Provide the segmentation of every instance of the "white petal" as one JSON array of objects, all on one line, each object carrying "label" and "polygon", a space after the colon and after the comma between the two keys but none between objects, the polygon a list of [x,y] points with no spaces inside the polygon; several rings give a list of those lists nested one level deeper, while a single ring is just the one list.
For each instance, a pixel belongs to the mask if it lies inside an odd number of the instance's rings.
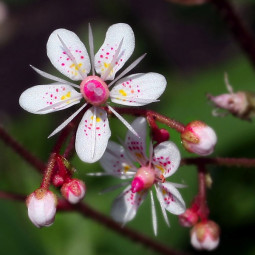
[{"label": "white petal", "polygon": [[151,203],[152,213],[152,218],[153,228],[155,236],[157,235],[157,219],[155,205],[152,191],[150,190]]},{"label": "white petal", "polygon": [[140,117],[135,119],[131,125],[136,132],[140,136],[138,137],[132,133],[134,132],[129,131],[127,132],[125,140],[125,145],[130,154],[133,158],[133,160],[142,164],[143,165],[144,165],[148,162],[146,155],[146,119],[142,117]]},{"label": "white petal", "polygon": [[80,112],[84,109],[87,104],[85,104],[81,107],[74,113],[68,118],[60,125],[47,137],[49,138],[53,136],[67,126]]},{"label": "white petal", "polygon": [[129,174],[132,170],[133,176],[135,172],[136,172],[136,169],[130,161],[127,154],[122,146],[114,142],[110,141],[109,140],[107,148],[103,156],[100,160],[100,163],[103,169],[107,172],[113,175],[122,179],[130,178],[133,177]]},{"label": "white petal", "polygon": [[51,34],[47,43],[47,54],[52,64],[62,73],[66,76],[73,80],[82,80],[86,74],[90,72],[91,67],[89,57],[86,49],[84,45],[80,40],[76,34],[68,30],[64,29],[57,29]]},{"label": "white petal", "polygon": [[49,85],[40,85],[32,87],[24,91],[21,95],[19,99],[19,103],[22,108],[29,112],[37,114],[44,114],[64,109],[69,107],[80,102],[82,95],[75,90],[69,85],[55,84]]},{"label": "white petal", "polygon": [[110,95],[112,102],[124,105],[136,106],[140,106],[148,104],[156,101],[161,95],[164,91],[166,87],[166,81],[165,77],[157,73],[149,73],[145,74],[139,73],[141,74],[136,74],[130,75],[118,81],[111,91]]},{"label": "white petal", "polygon": [[92,107],[87,110],[82,119],[79,125],[76,136],[76,140],[75,145],[76,151],[80,159],[85,162],[92,163],[100,159],[105,151],[111,132],[109,126],[107,115],[106,111],[103,110],[98,107]]},{"label": "white petal", "polygon": [[160,183],[158,183],[159,191],[159,198],[160,196],[159,202],[161,202],[165,209],[174,214],[178,215],[184,213],[186,209],[184,200],[183,199],[180,193],[174,186],[167,182],[162,184]]},{"label": "white petal", "polygon": [[160,205],[163,216],[166,223],[169,228],[170,226],[170,225],[166,212],[164,205],[163,197],[159,191],[158,187],[156,186],[158,185],[155,185],[156,195]]},{"label": "white petal", "polygon": [[115,24],[109,27],[108,31],[107,31],[105,40],[103,44],[97,53],[95,57],[95,66],[96,72],[102,76],[106,71],[109,66],[120,43],[123,38],[123,43],[117,60],[113,69],[108,76],[106,80],[113,80],[117,71],[122,67],[132,54],[134,49],[135,44],[135,40],[133,31],[129,25],[122,23],[118,23],[120,24]]},{"label": "white petal", "polygon": [[179,150],[176,145],[172,142],[168,141],[166,141],[162,143],[155,147],[154,151],[153,164],[160,174],[163,174],[164,177],[168,177],[175,173],[178,168],[180,163],[181,157]]},{"label": "white petal", "polygon": [[116,221],[124,224],[129,221],[133,219],[135,216],[139,207],[145,198],[147,194],[147,190],[144,190],[140,192],[133,193],[131,190],[131,185],[130,185],[123,191],[124,192],[117,197],[113,203],[111,211],[111,215],[114,220]]}]

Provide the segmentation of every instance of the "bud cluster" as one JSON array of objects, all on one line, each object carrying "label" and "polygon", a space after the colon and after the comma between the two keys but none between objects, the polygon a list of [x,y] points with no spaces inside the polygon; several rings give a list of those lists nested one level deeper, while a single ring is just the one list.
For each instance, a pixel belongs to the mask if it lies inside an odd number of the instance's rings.
[{"label": "bud cluster", "polygon": [[[28,210],[28,215],[30,219],[35,226],[39,227],[49,226],[53,224],[55,218],[57,202],[57,198],[55,194],[47,188],[43,187],[36,190],[27,197],[26,203]],[[52,184],[57,187],[61,187],[60,191],[65,199],[72,204],[76,204],[84,198],[86,190],[86,187],[84,182],[78,179],[72,178],[71,177],[73,169],[68,161],[62,157],[58,155],[56,158],[56,164],[54,168],[54,174],[52,178]]]}]

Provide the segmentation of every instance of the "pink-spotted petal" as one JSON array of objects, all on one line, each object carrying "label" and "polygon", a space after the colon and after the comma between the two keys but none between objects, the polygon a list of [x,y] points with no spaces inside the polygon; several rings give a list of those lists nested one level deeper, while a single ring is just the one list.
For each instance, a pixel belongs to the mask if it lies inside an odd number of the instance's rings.
[{"label": "pink-spotted petal", "polygon": [[[113,80],[117,71],[122,67],[132,54],[134,50],[135,43],[135,39],[133,31],[129,25],[122,23],[118,23],[120,24],[115,24],[109,27],[108,31],[107,31],[105,40],[103,44],[95,56],[95,66],[96,72],[102,76],[104,75],[108,68],[112,68],[111,72],[109,74],[105,80]],[[112,67],[110,64],[119,45],[123,38],[123,42],[120,51],[119,56],[118,56],[113,68]]]},{"label": "pink-spotted petal", "polygon": [[139,136],[138,138],[134,133],[129,130],[128,131],[126,135],[125,142],[125,146],[135,162],[139,162],[142,165],[146,165],[146,164],[148,160],[146,156],[146,119],[142,117],[140,117],[135,119],[131,125],[135,131],[136,131]]},{"label": "pink-spotted petal", "polygon": [[44,114],[64,109],[69,107],[80,102],[82,95],[79,93],[69,85],[55,84],[48,85],[40,85],[32,87],[24,91],[21,95],[19,99],[19,103],[22,108],[29,112],[36,114]]},{"label": "pink-spotted petal", "polygon": [[186,209],[184,200],[183,199],[179,191],[171,184],[167,182],[163,183],[157,183],[159,191],[158,194],[159,201],[164,208],[168,211],[176,215],[179,215],[185,212]]},{"label": "pink-spotted petal", "polygon": [[122,179],[132,178],[136,171],[136,169],[130,161],[127,154],[122,146],[114,142],[110,141],[109,140],[107,148],[103,156],[100,160],[100,163],[102,167],[106,172],[111,174]]},{"label": "pink-spotted petal", "polygon": [[144,74],[134,74],[126,77],[117,82],[113,88],[110,93],[111,100],[115,103],[132,106],[140,106],[148,104],[154,102],[158,101],[158,99],[164,91],[166,87],[166,81],[165,77],[157,73],[150,73]]},{"label": "pink-spotted petal", "polygon": [[90,71],[91,67],[88,53],[84,45],[80,40],[76,34],[68,30],[64,29],[56,29],[50,36],[47,43],[47,54],[52,64],[63,74],[69,78],[73,80],[82,80]]},{"label": "pink-spotted petal", "polygon": [[98,107],[92,107],[87,110],[82,119],[79,125],[76,135],[76,140],[75,145],[76,151],[78,155],[81,160],[88,163],[92,163],[98,161],[102,156],[105,151],[111,132],[109,126],[107,115],[106,111],[105,111]]},{"label": "pink-spotted petal", "polygon": [[114,201],[111,210],[111,214],[112,218],[116,221],[124,224],[132,220],[135,216],[139,207],[144,200],[147,195],[148,191],[147,190],[143,190],[139,192],[133,193],[131,190],[131,185],[129,185]]},{"label": "pink-spotted petal", "polygon": [[153,161],[153,165],[160,175],[162,174],[165,178],[170,176],[175,173],[178,168],[180,163],[181,157],[179,150],[176,145],[172,142],[168,141],[164,141],[166,142],[161,143],[155,147],[154,152]]}]

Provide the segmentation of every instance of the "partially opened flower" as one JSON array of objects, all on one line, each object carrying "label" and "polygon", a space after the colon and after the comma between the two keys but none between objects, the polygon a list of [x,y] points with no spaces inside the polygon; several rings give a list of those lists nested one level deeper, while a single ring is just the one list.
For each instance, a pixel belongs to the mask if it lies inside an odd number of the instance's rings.
[{"label": "partially opened flower", "polygon": [[[180,154],[178,149],[173,142],[167,141],[161,143],[155,147],[153,151],[151,147],[149,160],[146,155],[146,118],[138,118],[132,123],[132,127],[136,130],[140,137],[135,136],[132,132],[128,131],[125,141],[124,146],[122,146],[110,141],[105,153],[101,159],[100,162],[106,173],[96,173],[91,175],[111,175],[123,179],[132,179],[132,181],[126,182],[127,187],[115,200],[112,207],[111,215],[117,222],[126,223],[134,218],[139,207],[149,192],[151,197],[153,225],[154,233],[157,234],[157,224],[156,213],[153,195],[152,188],[155,187],[157,198],[160,204],[165,221],[169,225],[168,219],[166,214],[166,210],[177,215],[182,214],[185,210],[185,204],[180,193],[176,187],[183,187],[183,185],[166,182],[165,179],[175,173],[179,166],[180,160]],[[139,167],[136,166],[135,162],[139,164]]]},{"label": "partially opened flower", "polygon": [[[116,77],[114,76],[117,72],[125,63],[129,58],[134,50],[135,42],[134,34],[130,26],[126,24],[119,23],[111,26],[107,31],[105,41],[94,57],[94,51],[92,31],[89,26],[89,33],[90,59],[85,47],[76,34],[65,29],[57,29],[50,36],[47,45],[47,54],[52,64],[63,74],[74,81],[81,81],[80,85],[64,80],[39,70],[33,67],[33,69],[41,75],[55,82],[48,85],[39,85],[26,90],[21,96],[19,102],[22,108],[32,113],[39,114],[44,114],[65,109],[80,102],[83,97],[86,103],[73,114],[64,121],[50,136],[54,135],[66,126],[78,113],[82,111],[88,103],[90,107],[85,113],[79,125],[76,136],[76,151],[81,160],[88,162],[94,162],[101,158],[106,148],[111,133],[108,122],[107,113],[101,106],[107,106],[132,132],[136,134],[135,130],[107,103],[109,98],[115,103],[132,106],[140,106],[157,101],[158,97],[162,94],[166,86],[166,79],[161,75],[156,73],[138,74],[131,75],[121,78],[138,64],[143,59],[145,55],[141,56]],[[110,92],[109,89],[114,83],[115,85]],[[110,84],[106,84],[106,80],[110,80]],[[78,92],[73,88],[77,88],[81,91]],[[92,68],[92,75],[88,75]],[[95,72],[100,75],[96,77]]]}]

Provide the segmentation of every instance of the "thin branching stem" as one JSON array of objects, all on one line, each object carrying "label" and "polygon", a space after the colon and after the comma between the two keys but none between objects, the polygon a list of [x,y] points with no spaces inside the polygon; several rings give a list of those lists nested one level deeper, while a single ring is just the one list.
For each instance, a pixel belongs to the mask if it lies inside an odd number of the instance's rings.
[{"label": "thin branching stem", "polygon": [[237,12],[232,4],[227,0],[210,0],[211,4],[215,5],[214,6],[220,14],[231,32],[238,43],[254,66],[255,66],[255,38],[249,27],[244,23],[240,16]]}]

